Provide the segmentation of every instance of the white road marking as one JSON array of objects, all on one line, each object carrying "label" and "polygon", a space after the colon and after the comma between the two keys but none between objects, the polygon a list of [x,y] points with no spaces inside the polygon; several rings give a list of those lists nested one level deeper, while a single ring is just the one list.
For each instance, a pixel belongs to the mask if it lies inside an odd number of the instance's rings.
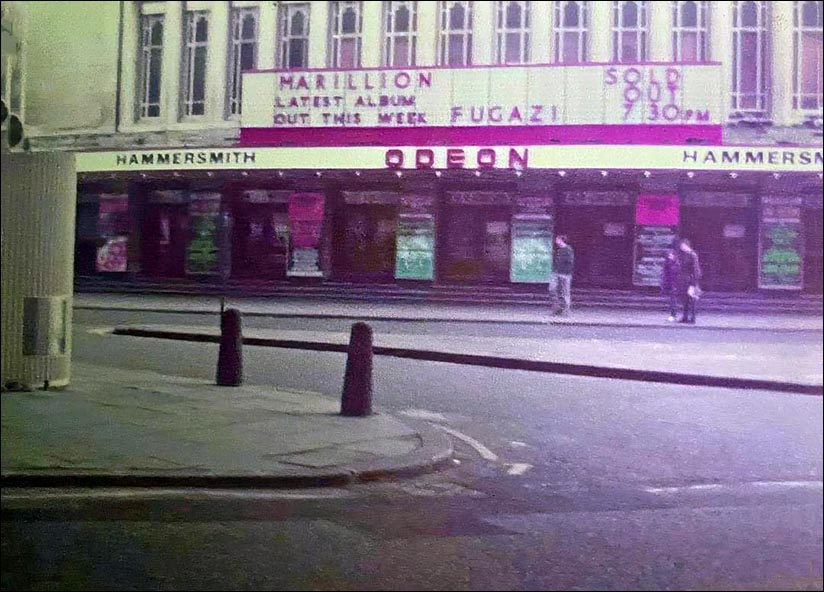
[{"label": "white road marking", "polygon": [[434,422],[447,422],[447,418],[443,414],[423,409],[406,409],[408,410],[401,411],[400,414],[408,417]]},{"label": "white road marking", "polygon": [[492,462],[497,462],[500,458],[488,448],[481,443],[469,436],[451,428],[438,424],[432,424],[469,445],[485,460]]},{"label": "white road marking", "polygon": [[523,448],[528,446],[529,445],[524,442],[518,441],[515,441],[510,442],[510,443],[513,448]]},{"label": "white road marking", "polygon": [[129,499],[134,500],[184,497],[188,499],[206,498],[263,500],[272,499],[294,499],[298,500],[323,499],[332,499],[352,497],[352,492],[339,489],[328,489],[309,491],[249,490],[227,489],[201,489],[181,488],[183,489],[119,490],[95,490],[64,492],[45,492],[41,491],[18,494],[13,493],[3,494],[2,498],[3,502],[43,500],[104,499]]},{"label": "white road marking", "polygon": [[516,476],[520,476],[524,474],[531,469],[533,465],[526,463],[511,463],[507,472],[508,475]]},{"label": "white road marking", "polygon": [[114,327],[91,327],[86,329],[86,333],[101,336],[105,336],[110,334],[114,332]]},{"label": "white road marking", "polygon": [[701,484],[685,486],[667,487],[644,487],[645,492],[655,494],[671,494],[683,492],[698,491],[727,490],[745,487],[750,487],[780,489],[796,489],[800,488],[807,489],[822,489],[824,482],[820,481],[756,481],[752,482],[719,484]]}]

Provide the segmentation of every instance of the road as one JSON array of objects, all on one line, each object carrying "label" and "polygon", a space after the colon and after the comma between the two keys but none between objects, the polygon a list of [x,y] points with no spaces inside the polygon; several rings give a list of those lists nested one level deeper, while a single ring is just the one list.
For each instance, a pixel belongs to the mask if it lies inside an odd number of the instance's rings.
[{"label": "road", "polygon": [[[822,589],[822,401],[820,397],[619,381],[386,358],[375,359],[375,401],[382,409],[438,423],[454,437],[458,462],[446,471],[414,480],[305,492],[166,492],[150,498],[138,492],[88,496],[62,491],[46,501],[4,491],[3,524],[3,588],[145,588],[264,589]],[[672,329],[520,326],[487,324],[375,322],[375,331],[422,335],[540,337],[557,340],[671,343],[674,337],[705,345],[709,365],[715,351],[735,342],[764,348],[765,355],[785,357],[790,378],[797,347],[821,348],[821,333],[732,332],[706,330],[674,333]],[[205,379],[212,378],[217,352],[214,345],[113,336],[100,329],[130,323],[191,325],[216,321],[202,315],[76,311],[75,358],[104,366],[142,368]],[[245,352],[246,380],[339,395],[345,359],[342,354],[249,347]],[[344,331],[350,323],[330,320],[246,318],[246,326],[317,331]]]}]

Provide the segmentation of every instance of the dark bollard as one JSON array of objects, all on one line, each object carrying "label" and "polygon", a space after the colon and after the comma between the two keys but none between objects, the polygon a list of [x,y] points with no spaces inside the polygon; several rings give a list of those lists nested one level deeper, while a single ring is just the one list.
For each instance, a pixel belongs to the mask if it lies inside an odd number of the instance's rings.
[{"label": "dark bollard", "polygon": [[221,333],[216,380],[218,386],[240,386],[243,381],[242,342],[242,318],[240,310],[229,308],[221,316]]},{"label": "dark bollard", "polygon": [[367,323],[359,322],[352,326],[349,345],[341,407],[341,415],[353,417],[372,415],[372,360],[373,356],[372,343],[372,329]]}]

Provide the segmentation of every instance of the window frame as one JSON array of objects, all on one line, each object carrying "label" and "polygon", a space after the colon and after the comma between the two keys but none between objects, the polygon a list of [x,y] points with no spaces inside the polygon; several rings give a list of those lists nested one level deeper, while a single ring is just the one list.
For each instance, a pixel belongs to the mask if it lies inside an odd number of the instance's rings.
[{"label": "window frame", "polygon": [[[733,25],[732,29],[733,43],[731,104],[732,117],[751,119],[767,119],[770,111],[769,65],[767,59],[769,54],[770,42],[769,30],[770,16],[768,3],[763,1],[746,0],[733,2]],[[742,78],[740,66],[752,64],[756,67],[756,90],[754,96],[756,104],[754,107],[742,107],[742,103],[748,94],[740,91]],[[755,60],[750,58],[742,59],[741,50],[743,34],[756,34],[758,55]],[[741,24],[742,10],[743,5],[750,3],[756,4],[757,14],[757,22],[755,26],[745,26]]]},{"label": "window frame", "polygon": [[[553,62],[557,64],[580,64],[588,62],[589,50],[590,25],[589,2],[584,0],[553,1],[552,34],[552,41],[553,45],[552,52]],[[577,61],[567,61],[564,57],[566,53],[566,39],[569,34],[577,35]],[[571,4],[578,4],[578,12],[579,24],[575,26],[564,25],[565,10]]]},{"label": "window frame", "polygon": [[[817,0],[813,1],[807,0],[800,1],[795,0],[793,9],[794,13],[793,30],[793,99],[792,106],[794,111],[812,117],[821,118],[824,107],[822,72],[824,65],[821,53],[818,57],[817,77],[817,91],[814,98],[818,104],[814,107],[804,107],[804,99],[810,96],[802,91],[802,83],[804,72],[803,55],[804,32],[813,32],[822,36],[822,20],[824,20],[824,2]],[[803,9],[805,4],[815,4],[818,8],[817,14],[818,18],[817,25],[811,27],[803,24]]]},{"label": "window frame", "polygon": [[[495,63],[502,65],[511,65],[528,64],[531,58],[532,26],[532,2],[528,0],[496,0],[495,5],[494,23],[496,36],[495,45]],[[517,27],[509,27],[506,22],[506,9],[513,3],[520,5],[521,9],[521,24]],[[507,56],[507,37],[516,33],[519,37],[519,61],[508,61]]]},{"label": "window frame", "polygon": [[[388,0],[382,2],[383,12],[382,24],[383,38],[383,50],[382,63],[384,67],[403,68],[416,66],[417,62],[418,16],[418,0]],[[396,32],[395,25],[397,9],[401,7],[407,7],[410,12],[410,26],[408,31]],[[400,65],[394,63],[395,52],[397,41],[403,38],[408,38],[407,53],[407,63]]]},{"label": "window frame", "polygon": [[[231,9],[230,20],[228,95],[227,100],[227,116],[231,118],[240,116],[242,111],[242,75],[243,67],[242,60],[244,47],[252,46],[252,55],[253,67],[257,67],[259,55],[260,29],[260,12],[258,6],[236,6]],[[243,31],[244,23],[247,17],[252,17],[254,21],[254,37],[250,39],[243,37]]]},{"label": "window frame", "polygon": [[[360,68],[362,63],[363,23],[363,2],[359,0],[338,0],[330,2],[329,19],[329,46],[328,66],[334,68]],[[348,40],[355,40],[355,64],[343,66],[341,58],[341,52],[342,42]],[[342,18],[346,11],[351,8],[355,10],[357,26],[355,33],[347,33],[342,31]]]},{"label": "window frame", "polygon": [[[704,0],[679,0],[672,3],[672,15],[673,29],[672,36],[674,61],[680,63],[705,63],[709,61],[709,49],[710,3]],[[697,59],[688,61],[683,58],[683,39],[685,34],[694,34],[696,37]],[[697,10],[697,21],[695,26],[683,24],[683,8],[690,2],[695,3]]]},{"label": "window frame", "polygon": [[[649,3],[645,0],[617,0],[612,3],[613,10],[611,27],[612,47],[612,59],[613,63],[629,64],[634,63],[646,63],[649,59]],[[636,53],[633,59],[624,59],[623,55],[624,41],[624,33],[635,33]],[[627,27],[623,24],[624,7],[631,3],[636,6],[638,17],[635,26]]]},{"label": "window frame", "polygon": [[[280,2],[278,9],[278,25],[276,62],[280,69],[289,70],[305,69],[309,67],[309,62],[311,19],[311,2]],[[302,52],[302,65],[289,64],[290,48],[290,43],[296,40],[304,41]],[[299,35],[294,35],[291,28],[294,15],[299,12],[303,13],[305,18],[305,32]]]},{"label": "window frame", "polygon": [[[136,120],[153,120],[161,118],[164,114],[163,101],[163,73],[164,41],[166,22],[165,13],[151,14],[140,13],[139,18],[140,26],[138,38],[138,67],[136,105]],[[152,93],[150,88],[151,80],[151,70],[155,60],[153,56],[156,49],[157,53],[158,72],[157,79],[157,102],[150,101]],[[155,45],[151,42],[154,24],[160,24],[160,43]],[[156,108],[156,113],[152,114],[152,108]]]},{"label": "window frame", "polygon": [[[438,33],[437,64],[443,66],[470,66],[473,62],[474,11],[475,0],[441,0],[438,4]],[[453,37],[461,38],[463,45],[462,62],[458,64],[450,62],[451,50],[451,41]],[[459,29],[451,29],[451,11],[458,5],[463,6],[465,13],[464,27]]]},{"label": "window frame", "polygon": [[[181,87],[181,117],[186,118],[198,118],[207,115],[207,94],[209,30],[210,13],[206,10],[186,10],[184,14],[184,32],[181,65],[182,82]],[[206,30],[205,39],[199,40],[197,36],[200,22],[205,22]],[[198,80],[198,59],[202,55],[203,63],[202,80]],[[202,93],[202,99],[195,99],[199,86]],[[201,111],[196,113],[197,107],[201,107]]]}]

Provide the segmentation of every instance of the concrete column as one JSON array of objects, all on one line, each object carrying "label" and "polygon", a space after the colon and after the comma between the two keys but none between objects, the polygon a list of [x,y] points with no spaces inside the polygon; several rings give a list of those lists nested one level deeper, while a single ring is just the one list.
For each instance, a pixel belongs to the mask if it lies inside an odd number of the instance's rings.
[{"label": "concrete column", "polygon": [[531,20],[531,30],[532,46],[530,49],[530,61],[536,63],[548,63],[552,61],[551,56],[551,38],[552,6],[552,2],[545,2],[540,1],[532,3]]},{"label": "concrete column", "polygon": [[733,3],[729,0],[720,0],[711,3],[709,16],[711,25],[709,43],[709,55],[711,60],[720,62],[722,71],[721,80],[722,80],[721,121],[725,122],[729,119],[731,101],[733,49],[732,36],[733,12]]},{"label": "concrete column", "polygon": [[2,182],[0,213],[2,220],[2,242],[0,248],[0,265],[3,271],[3,280],[0,284],[0,321],[2,328],[0,339],[0,384],[17,383],[25,387],[63,387],[69,383],[70,374],[76,180],[74,155],[66,152],[42,153],[31,154],[3,154],[0,178]]},{"label": "concrete column", "polygon": [[130,127],[136,120],[136,95],[138,76],[137,70],[140,22],[138,3],[132,2],[123,2],[122,25],[123,30],[121,42],[121,73],[119,93],[120,99],[120,120],[117,125]]},{"label": "concrete column", "polygon": [[770,53],[766,66],[770,69],[767,80],[771,95],[772,122],[778,125],[790,125],[793,121],[793,78],[795,65],[792,60],[794,41],[793,18],[794,2],[771,2],[767,10],[772,10],[771,27],[769,31],[770,41],[768,45]]},{"label": "concrete column", "polygon": [[482,1],[474,3],[473,58],[474,65],[486,65],[494,63],[495,59],[497,42],[495,27],[495,19],[496,3],[491,1]]},{"label": "concrete column", "polygon": [[362,54],[361,61],[363,67],[379,67],[381,63],[383,37],[382,30],[382,2],[375,0],[365,0],[363,4]]},{"label": "concrete column", "polygon": [[649,12],[648,27],[648,37],[649,43],[648,60],[656,62],[668,62],[673,60],[673,53],[672,34],[673,30],[672,9],[672,2],[666,1],[653,1],[647,3]]},{"label": "concrete column", "polygon": [[180,94],[183,21],[183,2],[168,2],[165,17],[163,45],[161,102],[164,106],[164,112],[162,116],[168,124],[173,124],[180,120]]},{"label": "concrete column", "polygon": [[261,69],[271,69],[276,67],[277,19],[277,6],[276,2],[266,1],[259,4],[260,31],[259,36],[257,68]]},{"label": "concrete column", "polygon": [[227,75],[230,19],[228,2],[214,2],[210,15],[209,30],[209,41],[206,84],[207,82],[206,117],[213,122],[220,122],[226,117]]},{"label": "concrete column", "polygon": [[590,3],[591,18],[589,41],[590,45],[589,50],[589,60],[595,62],[612,62],[611,50],[612,44],[612,11],[613,2],[609,1],[596,1]]},{"label": "concrete column", "polygon": [[420,66],[431,66],[436,64],[437,58],[436,54],[437,50],[438,22],[438,2],[423,1],[418,3],[418,29],[416,64]]},{"label": "concrete column", "polygon": [[310,3],[309,50],[309,68],[322,68],[327,67],[328,40],[329,20],[329,3],[325,1]]}]

